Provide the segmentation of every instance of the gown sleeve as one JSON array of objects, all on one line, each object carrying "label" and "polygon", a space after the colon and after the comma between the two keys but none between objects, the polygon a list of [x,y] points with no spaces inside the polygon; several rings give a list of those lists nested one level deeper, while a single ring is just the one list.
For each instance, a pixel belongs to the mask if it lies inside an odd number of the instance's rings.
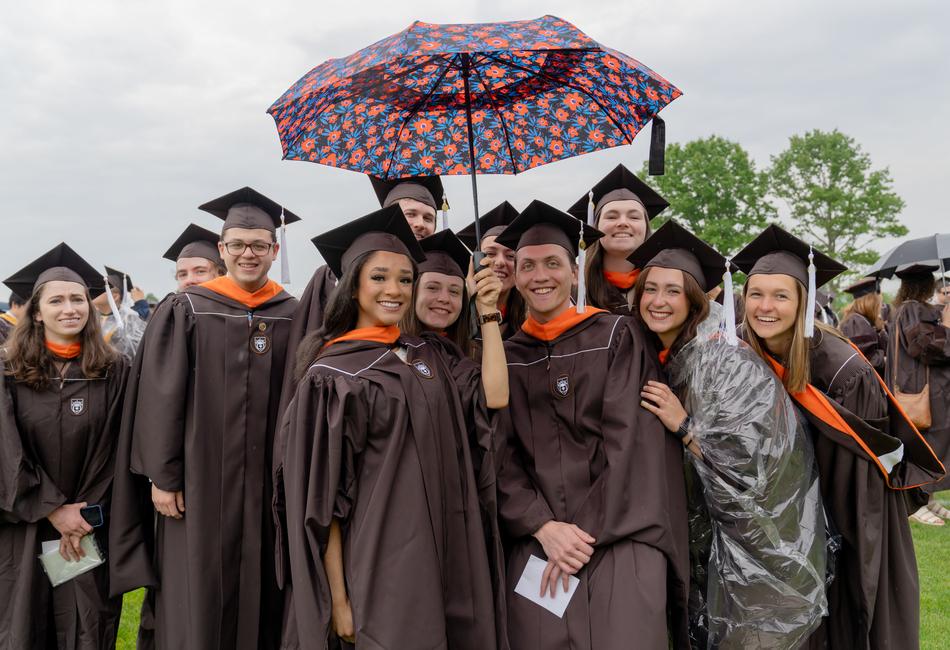
[{"label": "gown sleeve", "polygon": [[556,519],[551,508],[525,469],[525,464],[520,449],[520,444],[515,433],[509,409],[499,412],[499,435],[502,439],[498,463],[498,512],[508,534],[515,538],[529,536],[536,532],[543,524]]},{"label": "gown sleeve", "polygon": [[28,447],[24,443],[16,420],[14,389],[11,378],[4,375],[4,366],[0,359],[0,379],[2,383],[0,394],[0,521],[11,523],[22,522],[34,523],[41,520],[66,502],[66,498],[36,460],[30,456]]},{"label": "gown sleeve", "polygon": [[908,355],[927,365],[943,365],[950,364],[950,330],[941,323],[941,312],[929,305],[915,304],[908,304],[906,309],[902,309],[899,316],[901,323],[901,342]]},{"label": "gown sleeve", "polygon": [[840,326],[841,333],[851,340],[878,372],[883,376],[885,364],[885,358],[887,347],[887,337],[884,330],[878,331],[862,316],[855,314],[847,318]]},{"label": "gown sleeve", "polygon": [[137,362],[138,375],[136,397],[131,407],[131,471],[149,478],[159,489],[171,492],[184,490],[184,440],[189,387],[194,370],[191,366],[189,356],[190,339],[194,316],[179,296],[172,296],[158,307],[152,317],[140,345]]},{"label": "gown sleeve", "polygon": [[365,385],[357,380],[310,373],[300,383],[281,421],[283,453],[275,462],[275,511],[277,530],[277,563],[280,582],[292,588],[292,613],[301,647],[324,648],[329,630],[331,607],[331,594],[323,563],[332,521],[337,518],[345,528],[356,499],[357,471],[356,462],[365,445],[369,414],[371,410]]}]

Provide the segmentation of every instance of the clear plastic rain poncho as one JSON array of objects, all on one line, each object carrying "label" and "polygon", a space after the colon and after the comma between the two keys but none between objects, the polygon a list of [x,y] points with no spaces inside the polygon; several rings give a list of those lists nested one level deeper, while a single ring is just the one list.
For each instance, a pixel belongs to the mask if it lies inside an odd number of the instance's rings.
[{"label": "clear plastic rain poncho", "polygon": [[133,308],[133,302],[131,296],[124,286],[124,277],[123,279],[122,300],[116,305],[110,294],[109,301],[112,313],[102,319],[101,325],[103,338],[108,343],[120,354],[129,361],[133,359],[143,336],[147,324]]},{"label": "clear plastic rain poncho", "polygon": [[690,548],[693,583],[690,596],[691,637],[695,648],[739,649],[795,649],[816,629],[826,612],[826,523],[812,446],[779,379],[744,342],[728,343],[719,330],[719,306],[712,303],[713,313],[701,326],[695,339],[682,348],[666,365],[671,385],[693,420],[690,428],[702,451],[703,461],[687,451],[687,481],[690,494]]}]

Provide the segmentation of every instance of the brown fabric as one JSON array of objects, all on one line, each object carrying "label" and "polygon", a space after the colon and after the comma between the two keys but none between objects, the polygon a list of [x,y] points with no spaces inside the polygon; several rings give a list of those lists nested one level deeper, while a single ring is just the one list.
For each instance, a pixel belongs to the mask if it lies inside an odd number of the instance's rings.
[{"label": "brown fabric", "polygon": [[522,234],[517,245],[516,250],[529,246],[552,244],[560,245],[568,251],[571,257],[577,255],[577,239],[572,240],[567,235],[562,228],[552,224],[541,223],[531,227]]},{"label": "brown fabric", "polygon": [[54,267],[44,271],[39,274],[33,287],[33,292],[43,284],[52,281],[61,281],[78,283],[84,287],[88,288],[86,283],[80,275],[74,271],[66,267]]},{"label": "brown fabric", "polygon": [[850,339],[861,351],[881,377],[885,377],[885,362],[888,345],[888,337],[886,329],[876,330],[866,317],[857,313],[850,313],[841,323],[839,328],[843,335]]},{"label": "brown fabric", "polygon": [[[706,291],[711,290],[713,286],[708,286],[706,275],[696,256],[690,251],[680,248],[667,248],[658,253],[653,259],[646,264],[643,268],[658,267],[679,270],[688,274]],[[709,281],[714,287],[722,280],[715,276]]]},{"label": "brown fabric", "polygon": [[[470,361],[443,354],[440,345],[418,339],[406,339],[408,357],[405,363],[384,344],[360,341],[342,342],[327,349],[302,380],[282,420],[275,455],[275,515],[279,523],[277,565],[284,584],[289,583],[283,648],[324,649],[331,634],[329,590],[322,562],[332,519],[342,522],[344,568],[359,648],[443,648],[479,650],[495,648],[500,635],[496,622],[489,560],[478,496],[494,492],[493,432],[475,372],[457,372],[456,363],[473,369]],[[475,440],[483,456],[478,476],[474,472],[469,440]]]},{"label": "brown fabric", "polygon": [[380,232],[368,232],[355,239],[348,249],[343,253],[341,263],[344,274],[352,261],[363,254],[373,251],[384,251],[402,254],[411,259],[413,258],[405,244],[395,234]]},{"label": "brown fabric", "polygon": [[496,237],[500,234],[506,229],[507,225],[503,225],[499,226],[495,226],[490,228],[482,234],[482,243],[486,237],[491,236]]},{"label": "brown fabric", "polygon": [[599,219],[600,215],[605,206],[612,202],[626,200],[633,200],[643,205],[646,211],[646,207],[644,201],[631,190],[625,188],[621,188],[607,192],[595,205],[595,227]]},{"label": "brown fabric", "polygon": [[[829,615],[807,643],[807,648],[827,648],[872,649],[892,647],[897,639],[901,648],[917,649],[919,641],[919,589],[913,543],[902,493],[888,488],[878,468],[856,449],[856,445],[805,412],[811,428],[823,499],[827,513],[842,540],[842,547],[835,559],[835,579],[828,589]],[[812,383],[829,397],[852,426],[875,427],[892,435],[898,434],[889,424],[890,408],[885,394],[871,366],[862,360],[842,365],[855,352],[851,345],[825,333],[813,347],[811,357]]]},{"label": "brown fabric", "polygon": [[[277,648],[280,640],[281,601],[274,574],[270,468],[273,438],[289,328],[297,301],[284,291],[254,310],[199,285],[167,297],[155,311],[141,343],[129,388],[118,457],[113,515],[111,568],[113,593],[123,593],[144,585],[154,587],[154,643],[159,649],[200,648],[204,650]],[[181,521],[158,516],[154,525],[147,478],[164,491],[184,490],[186,513]]]},{"label": "brown fabric", "polygon": [[435,199],[429,189],[417,183],[403,182],[395,186],[387,195],[381,207],[388,207],[395,204],[402,199],[413,199],[431,207],[437,209]]},{"label": "brown fabric", "polygon": [[[122,599],[109,598],[109,568],[101,566],[54,589],[37,560],[43,541],[59,540],[61,536],[45,518],[58,506],[69,503],[101,504],[108,513],[113,472],[113,462],[128,366],[119,359],[102,379],[86,380],[75,362],[67,365],[63,382],[53,381],[46,390],[36,391],[5,376],[0,401],[0,561],[0,649],[43,650],[50,648],[101,650],[115,648]],[[98,528],[95,535],[101,548],[108,554],[108,528]]]},{"label": "brown fabric", "polygon": [[[897,385],[904,391],[910,393],[920,392],[929,382],[931,421],[931,427],[922,433],[946,467],[950,467],[950,391],[950,330],[941,324],[940,307],[914,301],[909,301],[902,304],[892,316],[893,320],[890,329],[894,334],[887,366],[887,382],[892,391]],[[936,483],[925,487],[925,491],[932,492],[950,489],[950,477],[945,477]]]},{"label": "brown fabric", "polygon": [[[508,562],[509,641],[517,650],[626,650],[633,647],[648,649],[689,648],[686,611],[688,564],[686,505],[681,446],[652,414],[641,408],[637,399],[630,399],[646,381],[660,377],[654,355],[633,320],[599,312],[546,344],[521,331],[504,343],[510,372],[510,407],[501,413],[505,445],[498,479],[500,520],[511,541]],[[512,592],[531,554],[546,557],[532,534],[550,520],[574,523],[597,539],[593,559],[576,575],[581,582],[562,620]]]},{"label": "brown fabric", "polygon": [[467,272],[467,268],[463,271],[455,260],[449,255],[443,252],[437,251],[426,251],[426,261],[419,264],[418,269],[419,274],[427,272],[434,272],[465,279]]},{"label": "brown fabric", "polygon": [[791,276],[807,287],[808,285],[807,264],[798,256],[785,251],[778,251],[762,256],[757,260],[748,274],[750,276],[756,274],[782,274]]},{"label": "brown fabric", "polygon": [[210,242],[199,241],[186,244],[181,250],[176,259],[189,258],[203,258],[219,265],[223,263],[218,250],[216,246]]},{"label": "brown fabric", "polygon": [[273,217],[265,211],[256,205],[248,203],[238,203],[229,208],[223,225],[222,232],[231,228],[254,229],[265,229],[272,233],[276,231]]}]

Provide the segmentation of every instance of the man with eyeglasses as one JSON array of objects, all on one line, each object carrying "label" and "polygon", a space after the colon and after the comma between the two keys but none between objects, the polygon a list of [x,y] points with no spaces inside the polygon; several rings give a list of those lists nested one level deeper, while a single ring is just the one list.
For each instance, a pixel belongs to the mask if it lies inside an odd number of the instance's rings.
[{"label": "man with eyeglasses", "polygon": [[279,647],[282,601],[274,573],[274,530],[271,512],[271,454],[288,334],[297,301],[267,275],[280,250],[275,229],[300,219],[270,199],[247,187],[199,206],[225,221],[217,247],[228,273],[169,296],[156,308],[143,339],[128,388],[123,429],[117,454],[110,550],[113,593],[117,595],[141,586],[151,587],[144,606],[139,641],[146,647],[256,650]]},{"label": "man with eyeglasses", "polygon": [[950,276],[945,276],[943,277],[938,277],[937,281],[937,285],[934,297],[934,303],[941,306],[950,305]]},{"label": "man with eyeglasses", "polygon": [[226,274],[226,269],[218,251],[218,243],[220,238],[218,234],[192,223],[186,228],[162,257],[176,263],[175,278],[179,292],[190,286],[198,285]]}]

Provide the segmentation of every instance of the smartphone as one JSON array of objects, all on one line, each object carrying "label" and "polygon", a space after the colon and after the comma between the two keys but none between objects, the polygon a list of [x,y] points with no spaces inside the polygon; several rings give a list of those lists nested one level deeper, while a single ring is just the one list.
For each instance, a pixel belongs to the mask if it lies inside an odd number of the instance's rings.
[{"label": "smartphone", "polygon": [[84,507],[80,510],[80,514],[87,523],[94,528],[100,527],[103,525],[104,521],[102,506],[98,504],[95,504]]}]

